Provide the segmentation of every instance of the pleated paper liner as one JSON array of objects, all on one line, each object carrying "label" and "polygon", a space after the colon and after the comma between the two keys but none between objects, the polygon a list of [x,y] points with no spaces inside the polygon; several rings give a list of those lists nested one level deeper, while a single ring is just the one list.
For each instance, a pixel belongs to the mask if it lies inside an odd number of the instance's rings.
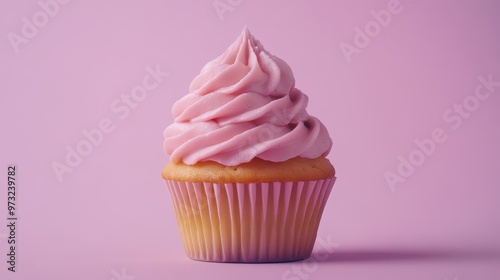
[{"label": "pleated paper liner", "polygon": [[282,262],[306,259],[311,255],[322,213],[336,178],[335,177],[323,180],[291,182],[253,183],[211,183],[187,182],[167,180],[167,184],[173,201],[178,223],[187,255],[192,259],[203,261],[218,262]]}]

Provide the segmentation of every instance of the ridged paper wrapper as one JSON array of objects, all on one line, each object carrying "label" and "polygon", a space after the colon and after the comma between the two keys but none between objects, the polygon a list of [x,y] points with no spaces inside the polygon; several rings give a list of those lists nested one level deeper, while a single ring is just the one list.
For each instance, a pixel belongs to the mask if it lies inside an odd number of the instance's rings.
[{"label": "ridged paper wrapper", "polygon": [[310,257],[313,248],[322,214],[326,203],[336,178],[332,178],[312,181],[257,183],[227,183],[193,182],[166,180],[173,202],[179,227],[187,256],[195,260],[215,262],[281,262],[301,260]]}]

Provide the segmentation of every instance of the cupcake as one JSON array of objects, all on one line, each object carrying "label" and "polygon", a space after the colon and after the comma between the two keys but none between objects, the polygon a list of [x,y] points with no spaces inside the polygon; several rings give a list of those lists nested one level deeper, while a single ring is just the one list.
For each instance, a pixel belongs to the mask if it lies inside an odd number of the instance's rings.
[{"label": "cupcake", "polygon": [[246,27],[236,41],[219,57],[206,64],[190,84],[189,93],[175,103],[171,111],[175,121],[164,130],[164,149],[171,159],[162,172],[171,196],[184,246],[188,257],[195,260],[217,262],[281,262],[305,259],[311,255],[322,213],[336,178],[333,166],[326,157],[332,147],[332,141],[325,126],[316,118],[306,112],[308,97],[295,87],[295,81],[291,68],[282,60],[266,51]]}]

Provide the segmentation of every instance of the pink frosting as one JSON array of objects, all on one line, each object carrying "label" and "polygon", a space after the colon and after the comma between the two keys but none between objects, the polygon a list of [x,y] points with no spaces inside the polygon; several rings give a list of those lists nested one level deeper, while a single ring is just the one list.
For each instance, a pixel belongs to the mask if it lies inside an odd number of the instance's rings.
[{"label": "pink frosting", "polygon": [[172,110],[174,122],[164,130],[164,150],[171,155],[171,161],[192,164],[202,161],[215,161],[228,166],[232,166],[251,161],[254,157],[275,162],[281,162],[296,157],[314,158],[327,155],[331,149],[332,141],[325,126],[316,118],[309,115],[306,111],[308,97],[295,87],[295,82],[291,68],[282,60],[266,51],[258,41],[245,28],[237,40],[219,57],[205,65],[198,76],[191,83],[188,94],[175,103]]}]

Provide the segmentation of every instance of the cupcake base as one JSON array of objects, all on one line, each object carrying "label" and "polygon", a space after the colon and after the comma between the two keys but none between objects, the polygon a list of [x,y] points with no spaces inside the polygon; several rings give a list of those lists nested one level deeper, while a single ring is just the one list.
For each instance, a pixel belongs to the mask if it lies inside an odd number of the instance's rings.
[{"label": "cupcake base", "polygon": [[290,182],[252,183],[231,183],[191,182],[171,180],[166,180],[173,202],[179,227],[187,256],[195,260],[214,262],[249,262],[253,263],[268,262],[282,262],[302,260],[310,257],[315,241],[320,220],[327,200],[336,178],[332,177],[327,179],[307,181]]}]

